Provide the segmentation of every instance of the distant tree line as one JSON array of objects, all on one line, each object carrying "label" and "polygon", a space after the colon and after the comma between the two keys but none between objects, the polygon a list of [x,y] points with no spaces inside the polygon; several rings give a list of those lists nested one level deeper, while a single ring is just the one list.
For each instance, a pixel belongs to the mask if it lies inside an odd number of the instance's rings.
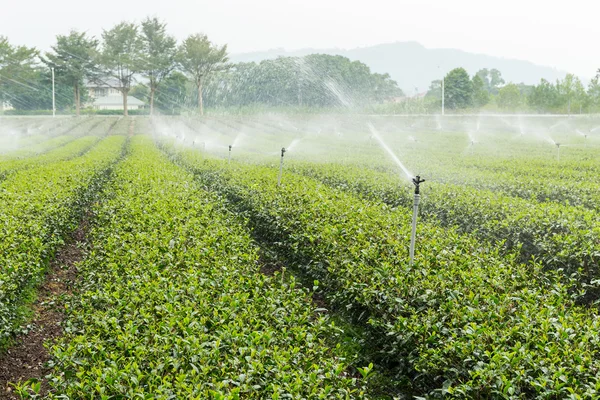
[{"label": "distant tree line", "polygon": [[[67,35],[58,35],[50,52],[41,53],[38,49],[10,44],[7,38],[0,36],[0,110],[5,103],[19,110],[47,110],[52,108],[51,69],[55,72],[57,110],[74,110],[78,115],[83,104],[89,103],[87,86],[109,83],[122,94],[124,112],[127,116],[127,100],[130,95],[146,101],[150,114],[156,110],[171,113],[194,109],[203,115],[205,107],[224,108],[255,106],[308,107],[368,107],[385,103],[400,112],[438,112],[441,106],[442,80],[433,81],[424,99],[407,99],[389,74],[372,73],[367,65],[341,56],[315,54],[302,57],[282,57],[257,63],[230,63],[226,45],[219,46],[213,43],[203,34],[192,34],[180,43],[168,33],[166,24],[156,18],[147,18],[140,23],[122,22],[107,30],[97,39],[82,32],[72,31]],[[498,69],[482,69],[471,77],[464,68],[455,68],[444,77],[444,103],[447,110],[479,110],[524,111],[546,113],[573,113],[600,112],[600,70],[586,88],[578,78],[571,74],[553,83],[542,79],[538,85],[506,83]]]},{"label": "distant tree line", "polygon": [[166,24],[155,18],[147,18],[140,23],[122,22],[103,32],[101,41],[82,32],[72,31],[67,35],[58,35],[51,51],[41,54],[37,49],[11,45],[6,37],[0,37],[0,104],[8,103],[18,110],[39,110],[52,108],[51,68],[56,74],[56,103],[58,109],[74,109],[79,116],[82,105],[89,101],[86,86],[109,83],[122,94],[124,114],[128,113],[127,98],[131,95],[147,102],[151,114],[157,108],[163,112],[173,113],[194,108],[202,115],[205,107],[240,107],[254,105],[314,107],[361,106],[383,102],[393,97],[401,96],[402,92],[388,74],[372,73],[365,64],[342,57],[316,54],[301,58],[287,57],[255,63],[230,64],[226,46],[216,46],[203,34],[191,35],[179,44],[174,37],[168,34]]},{"label": "distant tree line", "polygon": [[[127,99],[136,81],[143,82],[148,88],[150,113],[154,112],[154,103],[165,81],[181,78],[194,82],[196,90],[202,93],[204,84],[211,74],[228,68],[227,46],[217,46],[210,42],[206,35],[200,34],[191,35],[180,44],[166,32],[166,24],[155,18],[147,18],[140,24],[122,22],[103,32],[101,41],[80,32],[72,31],[67,35],[58,35],[51,51],[42,55],[37,49],[11,45],[6,37],[0,37],[0,104],[9,103],[14,108],[23,110],[50,109],[52,104],[51,69],[55,71],[57,92],[57,109],[73,107],[78,115],[86,97],[85,85],[118,82],[113,86],[122,94],[124,114],[128,114]],[[203,113],[202,96],[197,96],[199,113]]]},{"label": "distant tree line", "polygon": [[[583,84],[580,79],[572,74],[567,74],[564,79],[552,83],[542,78],[538,85],[531,85],[508,83],[502,78],[501,72],[495,69],[482,69],[471,77],[464,68],[457,68],[450,71],[444,78],[444,99],[445,107],[449,110],[484,109],[507,111],[527,111],[539,113],[587,113],[600,111],[600,68],[595,78],[591,80],[587,88]],[[442,80],[437,80],[432,82],[425,98],[425,108],[438,110],[441,106],[442,86]]]},{"label": "distant tree line", "polygon": [[[381,103],[404,94],[388,74],[371,73],[370,69],[363,63],[340,56],[315,54],[302,57],[282,57],[257,63],[239,63],[230,65],[227,69],[216,72],[207,79],[203,93],[204,103],[211,108],[224,108],[254,106],[296,107],[320,108],[343,107],[360,107]],[[160,108],[168,109],[185,109],[197,102],[198,90],[179,73],[175,72],[165,80],[161,94],[157,99]],[[133,88],[132,94],[139,98],[147,98],[150,90],[146,84],[140,84]]]}]

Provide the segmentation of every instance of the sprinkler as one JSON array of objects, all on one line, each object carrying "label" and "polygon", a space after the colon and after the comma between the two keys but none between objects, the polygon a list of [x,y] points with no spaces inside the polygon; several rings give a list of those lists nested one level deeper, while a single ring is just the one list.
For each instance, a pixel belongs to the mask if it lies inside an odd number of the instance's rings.
[{"label": "sprinkler", "polygon": [[555,144],[557,148],[557,160],[559,163],[560,159],[560,148],[561,144],[557,142],[556,144],[555,142]]},{"label": "sprinkler", "polygon": [[231,155],[232,145],[227,146],[229,147],[228,163],[229,165],[231,160]]},{"label": "sprinkler", "polygon": [[281,184],[282,173],[284,156],[286,150],[283,146],[281,150],[280,168],[278,178],[278,186],[282,185]]},{"label": "sprinkler", "polygon": [[416,230],[417,222],[418,208],[420,201],[420,184],[426,181],[420,178],[417,174],[417,176],[411,180],[415,186],[414,199],[413,209],[412,228],[410,248],[409,256],[410,254],[410,260],[409,265],[412,266],[414,261],[414,253],[416,237]]}]

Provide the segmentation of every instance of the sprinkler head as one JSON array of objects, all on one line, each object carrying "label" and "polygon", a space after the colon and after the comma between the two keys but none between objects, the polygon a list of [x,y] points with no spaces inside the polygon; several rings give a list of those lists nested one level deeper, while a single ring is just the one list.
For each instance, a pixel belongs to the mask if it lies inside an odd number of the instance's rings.
[{"label": "sprinkler head", "polygon": [[412,179],[412,181],[415,186],[415,194],[420,194],[420,184],[426,181],[424,180],[426,179],[421,179],[421,177],[417,175],[416,177]]},{"label": "sprinkler head", "polygon": [[561,148],[560,147],[561,144],[557,142],[557,143],[554,144],[557,146],[557,148]]},{"label": "sprinkler head", "polygon": [[231,153],[232,147],[232,145],[229,145],[229,150]]},{"label": "sprinkler head", "polygon": [[286,149],[283,147],[282,146],[281,153],[281,157],[284,157],[284,153],[286,152]]}]

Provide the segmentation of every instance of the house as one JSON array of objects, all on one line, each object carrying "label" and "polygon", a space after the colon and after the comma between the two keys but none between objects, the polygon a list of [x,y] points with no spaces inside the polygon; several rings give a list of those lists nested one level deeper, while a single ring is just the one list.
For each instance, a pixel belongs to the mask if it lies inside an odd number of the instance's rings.
[{"label": "house", "polygon": [[[87,82],[86,86],[88,90],[89,96],[92,102],[88,105],[97,110],[123,110],[123,98],[120,89],[120,81],[114,78],[107,78],[100,80]],[[127,100],[128,110],[144,109],[145,104],[143,101],[128,95]]]},{"label": "house", "polygon": [[119,89],[121,85],[119,80],[114,78],[107,78],[103,79],[99,79],[95,81],[90,81],[86,82],[86,86],[88,90],[89,98],[96,99],[112,95],[120,95],[121,93]]},{"label": "house", "polygon": [[4,101],[4,102],[0,100],[0,112],[3,111],[7,111],[15,109],[13,108],[11,103],[7,101]]},{"label": "house", "polygon": [[[123,98],[120,92],[117,94],[113,94],[106,96],[94,99],[92,107],[97,110],[123,110]],[[145,104],[144,102],[136,98],[131,96],[127,96],[127,104],[129,110],[143,109]]]}]

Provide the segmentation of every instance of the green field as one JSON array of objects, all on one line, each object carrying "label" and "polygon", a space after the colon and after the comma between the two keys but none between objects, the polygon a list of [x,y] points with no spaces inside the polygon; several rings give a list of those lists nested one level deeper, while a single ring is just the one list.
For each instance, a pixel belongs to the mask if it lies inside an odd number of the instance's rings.
[{"label": "green field", "polygon": [[[600,117],[534,116],[434,116],[272,115],[238,117],[164,117],[0,118],[0,217],[1,223],[0,316],[0,346],[6,352],[32,318],[31,305],[53,259],[85,217],[90,223],[88,250],[78,263],[75,287],[56,301],[65,316],[62,336],[48,343],[50,399],[117,399],[356,398],[575,399],[600,397],[600,267]],[[409,264],[414,174],[423,177],[414,265]],[[36,381],[16,382],[15,392],[35,398],[39,387]],[[281,180],[278,186],[282,146],[285,150]]]}]

